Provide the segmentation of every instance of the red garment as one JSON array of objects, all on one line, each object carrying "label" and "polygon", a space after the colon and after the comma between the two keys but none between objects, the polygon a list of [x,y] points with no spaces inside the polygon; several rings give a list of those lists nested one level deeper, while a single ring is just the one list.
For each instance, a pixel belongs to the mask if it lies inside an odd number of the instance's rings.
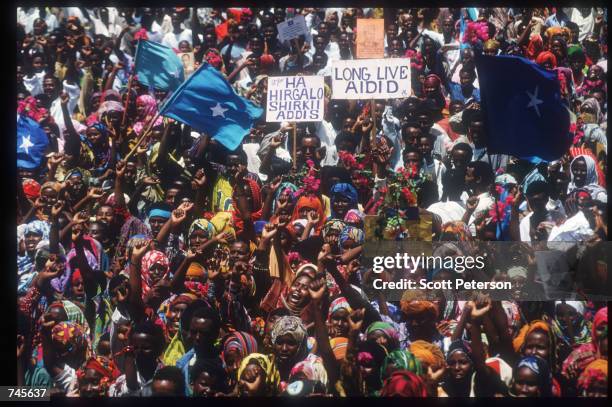
[{"label": "red garment", "polygon": [[316,226],[315,231],[315,235],[319,235],[325,222],[325,214],[322,203],[319,197],[312,195],[306,195],[300,197],[296,203],[291,219],[291,223],[300,218],[300,211],[304,208],[310,208],[316,211],[319,216],[319,220]]},{"label": "red garment", "polygon": [[[243,178],[248,184],[251,192],[252,204],[251,218],[250,221],[253,222],[260,220],[262,216],[262,202],[260,188],[256,181],[248,177]],[[232,214],[234,227],[238,235],[244,230],[244,222],[240,215],[239,209],[237,206],[236,199],[232,198],[232,203],[233,209]]]},{"label": "red garment", "polygon": [[549,62],[552,66],[554,69],[557,65],[557,61],[556,57],[553,53],[548,51],[544,51],[539,53],[536,58],[536,62],[538,65],[542,65],[547,62]]},{"label": "red garment", "polygon": [[526,50],[526,56],[531,60],[535,60],[539,54],[543,51],[544,47],[543,46],[543,41],[540,35],[533,35],[530,39],[529,43]]},{"label": "red garment", "polygon": [[422,379],[417,375],[407,370],[400,370],[392,373],[390,377],[386,379],[380,393],[381,397],[427,397],[427,393],[425,385]]}]

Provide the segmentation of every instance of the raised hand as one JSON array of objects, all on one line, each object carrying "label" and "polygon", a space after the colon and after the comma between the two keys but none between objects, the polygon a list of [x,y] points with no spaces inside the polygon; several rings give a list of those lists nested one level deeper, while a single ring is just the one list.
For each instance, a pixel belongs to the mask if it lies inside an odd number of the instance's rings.
[{"label": "raised hand", "polygon": [[363,324],[365,312],[365,308],[363,308],[352,311],[348,319],[349,324],[349,328],[351,332],[356,332],[360,331]]},{"label": "raised hand", "polygon": [[89,217],[86,211],[79,211],[81,212],[77,212],[73,217],[72,222],[76,224],[81,224],[87,222],[89,219]]},{"label": "raised hand", "polygon": [[307,214],[307,220],[309,224],[313,226],[317,224],[318,223],[320,218],[318,213],[315,211],[309,211]]},{"label": "raised hand", "polygon": [[57,219],[64,207],[65,202],[61,200],[59,200],[52,206],[51,211],[51,216],[53,219]]},{"label": "raised hand", "polygon": [[205,173],[203,169],[197,169],[199,170],[195,173],[194,177],[191,182],[192,188],[192,189],[196,190],[204,187],[207,179]]},{"label": "raised hand", "polygon": [[153,176],[147,176],[143,178],[142,183],[145,185],[150,186],[157,185],[161,182],[160,181],[157,177]]},{"label": "raised hand", "polygon": [[45,265],[44,269],[36,275],[35,280],[35,285],[40,289],[44,288],[51,280],[59,276],[63,272],[65,267],[63,263],[57,261],[57,255],[52,254]]},{"label": "raised hand", "polygon": [[94,199],[95,200],[100,198],[104,196],[104,192],[103,192],[102,188],[95,187],[90,189],[89,188],[87,195],[90,199]]},{"label": "raised hand", "polygon": [[117,162],[115,170],[116,177],[119,179],[121,179],[124,177],[126,169],[126,162],[122,160]]},{"label": "raised hand", "polygon": [[277,234],[278,229],[275,224],[267,223],[262,231],[262,239],[266,240],[267,241],[269,240]]},{"label": "raised hand", "polygon": [[311,299],[315,302],[320,302],[326,290],[326,285],[325,276],[324,274],[316,277],[310,284],[308,289]]},{"label": "raised hand", "polygon": [[150,244],[150,241],[146,240],[137,243],[133,249],[132,250],[131,259],[131,263],[134,264],[140,264],[140,262],[142,258],[149,248]]}]

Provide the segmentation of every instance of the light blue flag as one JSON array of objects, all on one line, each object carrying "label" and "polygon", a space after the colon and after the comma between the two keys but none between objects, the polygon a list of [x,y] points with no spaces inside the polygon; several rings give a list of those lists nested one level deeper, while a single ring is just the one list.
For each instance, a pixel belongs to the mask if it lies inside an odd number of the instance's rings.
[{"label": "light blue flag", "polygon": [[47,135],[41,126],[34,120],[28,117],[20,115],[17,121],[17,167],[27,169],[35,169],[40,167],[44,158],[44,154],[49,144],[49,140]]},{"label": "light blue flag", "polygon": [[263,109],[256,106],[246,99],[236,94],[233,89],[218,70],[205,62],[201,67],[188,78],[169,98],[159,111],[161,115],[177,120],[190,126],[197,131],[206,133],[230,150],[235,150],[249,132],[255,120],[263,114]]},{"label": "light blue flag", "polygon": [[148,87],[163,90],[167,90],[172,91],[179,87],[184,80],[184,72],[182,62],[172,49],[157,43],[144,40],[139,40],[135,60],[135,73],[139,82]]}]

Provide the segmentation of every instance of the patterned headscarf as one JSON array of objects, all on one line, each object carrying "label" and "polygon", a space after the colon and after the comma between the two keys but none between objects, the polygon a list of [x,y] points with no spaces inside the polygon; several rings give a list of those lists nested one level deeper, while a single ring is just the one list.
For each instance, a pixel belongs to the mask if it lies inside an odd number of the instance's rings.
[{"label": "patterned headscarf", "polygon": [[350,209],[345,216],[344,221],[346,224],[357,227],[361,229],[363,229],[364,224],[365,214],[357,209]]},{"label": "patterned headscarf", "polygon": [[337,337],[330,339],[330,344],[332,348],[333,353],[337,360],[341,360],[345,359],[347,350],[348,342],[348,338],[344,337]]},{"label": "patterned headscarf", "polygon": [[395,327],[389,322],[376,321],[369,326],[366,331],[366,335],[369,335],[374,332],[379,331],[383,333],[387,339],[387,349],[389,352],[399,348],[399,333]]},{"label": "patterned headscarf", "polygon": [[190,237],[194,231],[199,230],[203,230],[206,234],[206,238],[208,239],[212,238],[215,234],[215,228],[213,224],[206,219],[202,218],[200,219],[196,219],[191,225],[188,232],[188,237]]},{"label": "patterned headscarf", "polygon": [[410,352],[418,359],[423,363],[424,363],[435,368],[444,365],[445,361],[444,355],[441,349],[436,345],[432,343],[422,340],[417,340],[410,343]]},{"label": "patterned headscarf", "polygon": [[460,241],[468,241],[472,240],[472,237],[468,227],[464,222],[460,221],[453,221],[445,223],[442,227],[442,234],[448,235],[452,235],[455,239],[453,240]]},{"label": "patterned headscarf", "polygon": [[324,238],[328,236],[329,234],[333,232],[339,235],[346,226],[345,223],[340,220],[334,219],[327,221],[324,225],[322,231],[322,237]]},{"label": "patterned headscarf", "polygon": [[291,316],[283,316],[275,321],[271,331],[271,338],[272,344],[275,344],[279,337],[287,334],[291,336],[299,346],[298,348],[297,356],[306,351],[307,332],[302,321],[299,317]]},{"label": "patterned headscarf", "polygon": [[322,358],[318,356],[313,354],[309,354],[305,360],[299,362],[291,369],[289,378],[289,382],[292,382],[296,375],[300,373],[304,374],[308,380],[312,380],[321,382],[324,386],[328,386],[328,377],[327,372],[323,364]]},{"label": "patterned headscarf", "polygon": [[596,387],[607,388],[608,384],[608,361],[604,359],[598,359],[588,364],[579,378],[577,385],[578,389],[583,392],[588,391]]},{"label": "patterned headscarf", "polygon": [[388,378],[384,382],[380,394],[383,397],[427,397],[427,393],[425,384],[419,376],[408,370],[399,370],[401,371],[396,371]]},{"label": "patterned headscarf", "polygon": [[436,305],[432,301],[417,300],[405,301],[400,301],[400,306],[402,311],[406,316],[410,316],[422,314],[426,314],[430,318],[435,320],[438,315],[438,310]]},{"label": "patterned headscarf", "polygon": [[387,367],[392,364],[396,366],[396,370],[407,370],[418,375],[423,373],[420,361],[409,351],[397,349],[398,350],[391,351],[385,358],[382,364],[380,374],[381,381],[384,381],[387,377]]},{"label": "patterned headscarf", "polygon": [[346,309],[349,313],[353,311],[345,297],[338,297],[332,301],[329,307],[328,316],[327,318],[328,322],[330,321],[333,313],[341,309]]},{"label": "patterned headscarf", "polygon": [[608,323],[608,307],[604,307],[599,310],[595,315],[593,321],[591,335],[592,333],[592,342],[597,349],[597,329],[602,325],[607,327]]},{"label": "patterned headscarf", "polygon": [[63,321],[54,326],[52,330],[51,335],[53,342],[72,347],[86,348],[86,338],[81,325],[73,322]]},{"label": "patterned headscarf", "polygon": [[453,354],[457,352],[461,352],[465,353],[468,358],[472,362],[472,350],[470,344],[464,340],[459,339],[454,341],[450,344],[448,352],[446,356],[447,362]]},{"label": "patterned headscarf", "polygon": [[123,105],[119,102],[112,100],[108,100],[101,103],[98,109],[98,113],[99,117],[101,117],[108,112],[115,111],[117,111],[123,113],[124,109]]},{"label": "patterned headscarf", "polygon": [[344,243],[349,240],[353,240],[358,246],[363,244],[365,240],[365,234],[363,230],[352,226],[346,226],[340,234],[338,242],[340,251],[342,252],[344,251],[343,246]]},{"label": "patterned headscarf", "polygon": [[516,373],[521,367],[526,367],[534,372],[538,378],[540,392],[542,397],[552,396],[552,374],[548,363],[543,359],[537,356],[528,356],[520,360],[517,366]]},{"label": "patterned headscarf", "polygon": [[110,386],[121,374],[120,370],[115,365],[113,361],[108,358],[99,356],[95,357],[91,357],[82,368],[77,371],[77,376],[78,380],[83,380],[87,369],[92,369],[102,375],[99,385],[102,391],[106,392]]},{"label": "patterned headscarf", "polygon": [[263,370],[265,372],[266,396],[273,396],[277,394],[280,383],[280,375],[274,362],[268,356],[258,353],[252,353],[243,359],[237,373],[237,377],[239,380],[247,366],[254,363],[258,364]]},{"label": "patterned headscarf", "polygon": [[258,349],[257,342],[255,338],[250,334],[245,332],[235,331],[230,334],[226,336],[223,342],[223,355],[230,351],[235,350],[240,354],[242,358],[246,357],[248,355],[253,353],[257,353]]},{"label": "patterned headscarf", "polygon": [[162,276],[169,272],[170,263],[168,258],[163,252],[156,250],[149,250],[143,257],[141,261],[142,290],[143,296],[149,291],[153,284],[151,279],[150,270],[155,264],[159,264],[163,266],[164,270]]},{"label": "patterned headscarf", "polygon": [[549,365],[554,366],[554,350],[556,349],[555,344],[554,335],[551,330],[550,326],[545,322],[541,320],[535,320],[530,323],[524,325],[519,331],[517,335],[513,340],[513,347],[516,353],[521,353],[527,337],[531,332],[538,330],[545,332],[548,338],[548,345],[550,353],[549,360]]},{"label": "patterned headscarf", "polygon": [[298,187],[292,183],[288,182],[283,182],[276,191],[274,197],[272,207],[273,213],[278,205],[277,203],[279,198],[283,193],[288,194],[288,200],[291,204],[295,203],[296,199],[294,194],[298,189]]}]

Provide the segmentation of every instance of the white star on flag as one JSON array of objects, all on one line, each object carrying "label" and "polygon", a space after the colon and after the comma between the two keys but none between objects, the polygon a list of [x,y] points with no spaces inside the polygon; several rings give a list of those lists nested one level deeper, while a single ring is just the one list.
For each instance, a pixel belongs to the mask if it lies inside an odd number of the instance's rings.
[{"label": "white star on flag", "polygon": [[225,118],[224,112],[225,114],[225,112],[230,109],[223,109],[219,102],[217,105],[213,107],[210,108],[212,112],[212,117],[220,116],[224,118]]},{"label": "white star on flag", "polygon": [[536,86],[534,94],[528,91],[526,91],[530,100],[528,106],[527,104],[527,108],[529,108],[533,107],[536,111],[538,117],[541,117],[538,105],[543,103],[543,101],[537,97],[538,95],[538,91],[539,87],[537,86]]},{"label": "white star on flag", "polygon": [[30,141],[30,137],[29,135],[23,137],[21,145],[19,146],[20,150],[22,148],[25,150],[26,154],[29,154],[29,148],[35,145]]}]

